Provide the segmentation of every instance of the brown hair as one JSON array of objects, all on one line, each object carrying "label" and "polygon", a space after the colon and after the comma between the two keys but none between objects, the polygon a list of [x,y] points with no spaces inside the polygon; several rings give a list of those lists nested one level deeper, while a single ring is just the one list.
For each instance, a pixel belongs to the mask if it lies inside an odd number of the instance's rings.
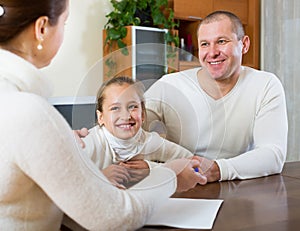
[{"label": "brown hair", "polygon": [[58,21],[59,16],[65,11],[67,4],[67,0],[0,0],[0,7],[4,8],[4,12],[0,18],[0,43],[5,43],[15,37],[37,19],[42,16],[48,16],[50,25],[56,25]]},{"label": "brown hair", "polygon": [[120,76],[118,77],[114,77],[103,83],[98,91],[97,96],[97,110],[100,110],[98,111],[103,112],[103,103],[105,99],[105,90],[108,86],[113,85],[117,85],[121,86],[125,84],[127,84],[134,87],[141,101],[142,112],[143,112],[146,117],[146,112],[144,96],[144,85],[140,82],[135,82],[132,78],[125,76]]},{"label": "brown hair", "polygon": [[206,16],[203,20],[199,26],[197,32],[201,26],[201,25],[206,24],[213,23],[211,22],[219,21],[225,17],[226,17],[231,21],[232,27],[233,32],[237,35],[238,40],[241,40],[245,35],[244,29],[241,20],[236,15],[230,12],[226,11],[215,11]]}]

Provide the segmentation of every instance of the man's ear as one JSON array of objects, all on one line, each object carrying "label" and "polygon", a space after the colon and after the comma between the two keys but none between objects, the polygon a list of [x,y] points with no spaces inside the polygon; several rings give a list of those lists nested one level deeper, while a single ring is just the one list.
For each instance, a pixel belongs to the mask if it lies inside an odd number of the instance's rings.
[{"label": "man's ear", "polygon": [[44,40],[48,32],[49,20],[50,19],[46,16],[40,16],[35,22],[35,37],[41,44],[43,40]]},{"label": "man's ear", "polygon": [[242,40],[243,45],[242,52],[244,54],[246,54],[248,52],[250,45],[250,40],[249,36],[245,35]]},{"label": "man's ear", "polygon": [[103,116],[103,114],[98,110],[96,111],[98,124],[101,126],[104,125]]}]

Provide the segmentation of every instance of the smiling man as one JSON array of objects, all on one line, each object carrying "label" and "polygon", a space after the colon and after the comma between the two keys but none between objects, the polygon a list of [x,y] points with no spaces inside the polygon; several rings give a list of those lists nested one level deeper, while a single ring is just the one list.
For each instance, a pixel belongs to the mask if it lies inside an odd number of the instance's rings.
[{"label": "smiling man", "polygon": [[199,51],[199,60],[202,67],[166,75],[156,82],[146,93],[147,122],[144,127],[149,130],[153,128],[163,131],[166,138],[183,146],[196,154],[196,158],[202,162],[202,169],[209,182],[221,180],[246,179],[264,176],[281,172],[286,156],[288,130],[285,95],[282,85],[279,80],[274,74],[242,66],[242,57],[248,51],[250,44],[250,39],[244,32],[243,26],[239,18],[230,12],[219,11],[209,14],[201,23],[197,32]]}]

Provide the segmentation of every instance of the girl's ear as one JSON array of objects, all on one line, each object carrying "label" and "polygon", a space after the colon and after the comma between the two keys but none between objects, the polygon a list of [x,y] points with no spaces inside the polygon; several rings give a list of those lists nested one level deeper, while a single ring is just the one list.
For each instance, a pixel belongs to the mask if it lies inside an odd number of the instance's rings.
[{"label": "girl's ear", "polygon": [[143,124],[144,123],[146,119],[146,110],[145,103],[143,100],[141,103],[142,112],[141,116]]},{"label": "girl's ear", "polygon": [[142,122],[144,122],[146,118],[146,114],[145,110],[142,110]]},{"label": "girl's ear", "polygon": [[103,116],[103,114],[98,110],[96,111],[98,124],[101,126],[104,125]]}]

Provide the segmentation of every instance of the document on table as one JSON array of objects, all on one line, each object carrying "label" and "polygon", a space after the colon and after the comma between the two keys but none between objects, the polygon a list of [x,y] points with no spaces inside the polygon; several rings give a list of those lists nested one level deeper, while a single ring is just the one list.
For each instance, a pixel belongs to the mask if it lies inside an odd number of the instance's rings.
[{"label": "document on table", "polygon": [[169,198],[158,210],[154,211],[153,215],[146,223],[146,225],[160,225],[174,227],[178,228],[195,229],[212,229],[214,221],[216,217],[223,200],[201,199],[172,198]]}]

